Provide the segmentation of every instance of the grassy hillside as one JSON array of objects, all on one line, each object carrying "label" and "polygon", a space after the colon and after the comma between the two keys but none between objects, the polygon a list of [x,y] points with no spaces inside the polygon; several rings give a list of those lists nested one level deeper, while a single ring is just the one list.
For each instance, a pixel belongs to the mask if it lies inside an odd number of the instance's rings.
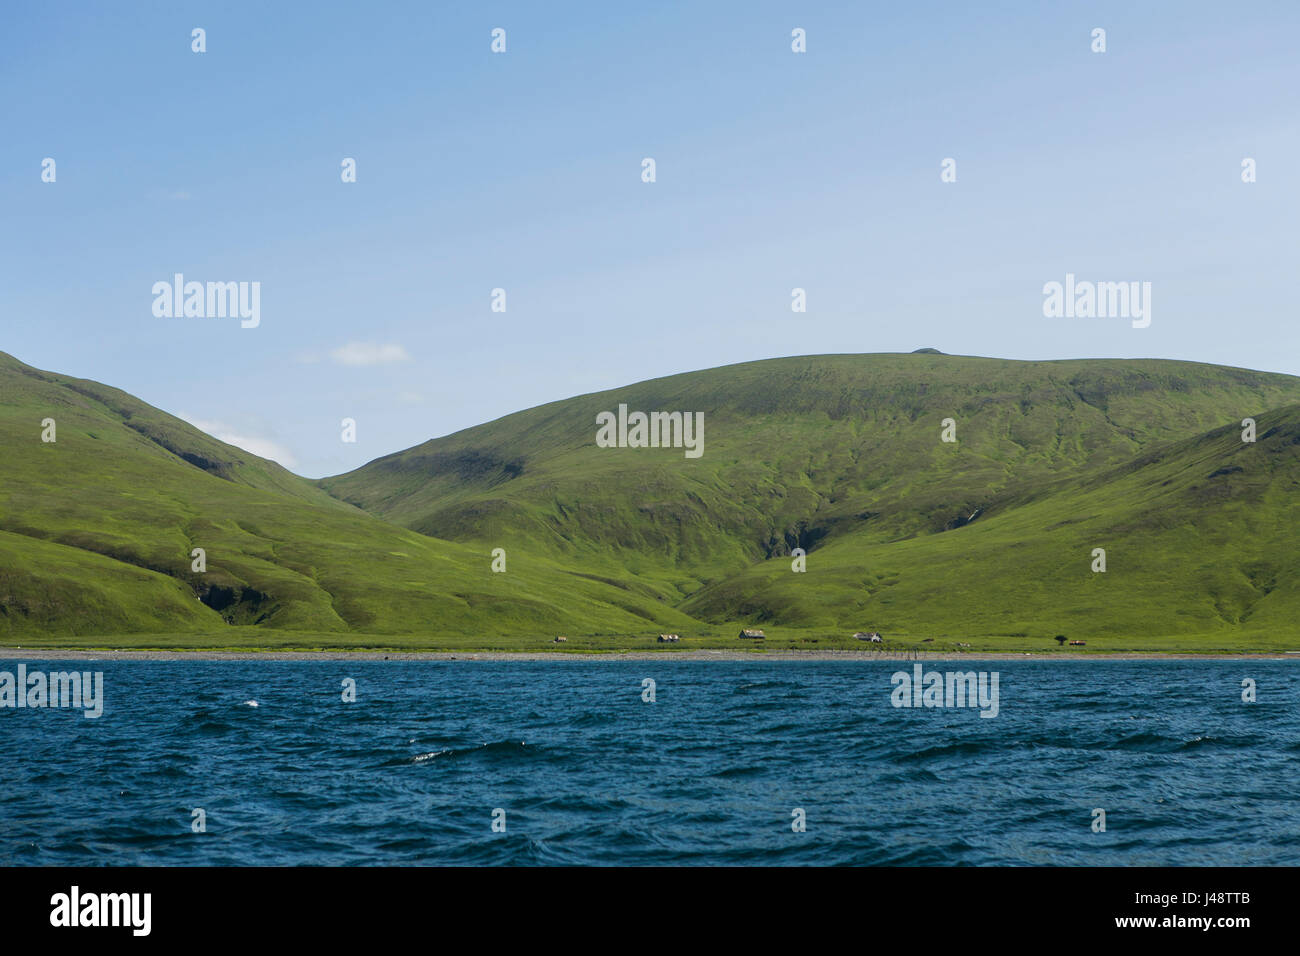
[{"label": "grassy hillside", "polygon": [[[491,574],[488,552],[398,528],[333,499],[278,466],[223,443],[112,388],[37,371],[0,354],[0,593],[0,635],[94,635],[140,632],[212,634],[217,642],[233,624],[307,632],[556,633],[572,627],[589,633],[622,631],[662,620],[680,625],[688,622],[637,589],[584,578],[522,553],[510,553],[507,574]],[[192,572],[192,549],[206,549],[207,573]],[[56,422],[56,442],[43,443],[41,422],[50,417]]]},{"label": "grassy hillside", "polygon": [[[1292,533],[1300,513],[1300,405],[1261,414],[1257,443],[1243,443],[1236,425],[1147,452],[1127,464],[1037,490],[1019,500],[1007,500],[992,515],[948,532],[881,544],[864,534],[844,536],[810,555],[806,574],[791,573],[789,561],[766,561],[699,592],[682,609],[705,619],[734,616],[739,609],[781,624],[842,630],[868,625],[892,634],[956,640],[977,636],[1103,639],[1109,649],[1135,648],[1148,635],[1248,636],[1258,644],[1300,646],[1300,548]],[[1106,572],[1093,571],[1093,549],[1105,549]]]},{"label": "grassy hillside", "polygon": [[[141,461],[171,464],[176,457],[212,475],[240,485],[284,494],[313,504],[340,508],[340,504],[309,481],[294,475],[277,464],[224,443],[122,391],[95,382],[37,370],[0,351],[0,403],[17,430],[4,437],[17,439],[20,450],[29,438],[39,439],[41,418],[54,418],[61,429],[65,421],[88,428],[108,424],[114,426],[105,436],[87,432],[91,440],[108,443],[103,448],[129,448],[132,453],[144,456]],[[35,423],[21,417],[23,413],[40,411],[41,417]]]},{"label": "grassy hillside", "polygon": [[[352,473],[313,484],[111,388],[34,370],[0,353],[0,641],[226,647],[439,647],[537,649],[562,632],[571,651],[645,646],[660,629],[684,633],[687,647],[733,645],[739,624],[764,626],[770,647],[849,647],[855,629],[882,629],[896,648],[1046,649],[1055,633],[1089,641],[1089,650],[1300,648],[1300,549],[1290,541],[1300,469],[1300,379],[1190,362],[1094,360],[1031,363],[930,354],[797,357],[686,374],[552,403],[376,460]],[[688,460],[681,449],[596,447],[596,415],[622,403],[632,410],[704,412],[704,456]],[[490,551],[506,548],[508,573],[490,573]],[[1259,441],[1240,441],[1240,420],[1257,418]],[[41,443],[41,419],[57,420],[58,442]],[[208,551],[207,574],[190,571],[194,547]],[[807,550],[807,573],[792,572],[790,551]],[[945,418],[956,420],[956,443],[939,441]],[[1093,548],[1106,550],[1107,572],[1092,572]]]},{"label": "grassy hillside", "polygon": [[[911,604],[934,597],[927,589],[897,591],[887,570],[914,556],[920,567],[972,542],[972,533],[947,537],[969,523],[975,542],[1013,510],[1046,495],[1070,519],[1082,493],[1077,481],[1141,459],[1144,455],[1300,399],[1300,379],[1184,362],[1101,360],[1021,362],[931,354],[810,356],[758,362],[661,379],[542,406],[380,459],[321,485],[344,500],[431,536],[483,545],[527,546],[576,564],[658,582],[673,592],[667,600],[708,621],[758,620],[796,626],[849,628],[869,624],[881,600],[897,604],[888,626],[961,628],[972,611],[949,599],[951,617]],[[595,416],[622,403],[639,410],[704,411],[705,454],[693,461],[677,450],[597,448]],[[967,576],[983,627],[1014,631],[1019,604],[978,599],[981,576]],[[807,550],[816,575],[792,575],[786,557],[796,546]],[[1013,578],[1020,565],[1000,566],[1003,556],[986,559],[988,576]],[[1026,530],[1049,551],[1077,545]],[[838,555],[855,556],[841,580],[830,576]],[[941,422],[955,419],[957,443],[940,442]],[[1054,610],[1032,620],[1037,627],[1058,619]],[[1189,617],[1183,613],[1169,624],[1176,633]],[[1121,500],[1100,510],[1104,513],[1128,506]]]}]

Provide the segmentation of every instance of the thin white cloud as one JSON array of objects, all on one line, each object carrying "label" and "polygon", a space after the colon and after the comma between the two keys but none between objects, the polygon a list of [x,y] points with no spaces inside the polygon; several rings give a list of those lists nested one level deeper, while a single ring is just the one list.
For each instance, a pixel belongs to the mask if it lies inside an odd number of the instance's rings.
[{"label": "thin white cloud", "polygon": [[383,344],[363,342],[353,342],[331,351],[330,356],[336,363],[351,366],[370,366],[410,360],[410,356],[401,344]]},{"label": "thin white cloud", "polygon": [[223,423],[202,420],[180,415],[183,419],[202,431],[219,440],[242,449],[260,457],[272,460],[287,468],[296,468],[296,458],[288,449],[272,440],[244,434],[233,427]]}]

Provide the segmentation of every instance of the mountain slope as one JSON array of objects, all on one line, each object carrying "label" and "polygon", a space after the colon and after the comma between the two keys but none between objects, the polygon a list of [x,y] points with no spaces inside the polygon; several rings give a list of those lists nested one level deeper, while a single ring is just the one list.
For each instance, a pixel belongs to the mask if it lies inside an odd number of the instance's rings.
[{"label": "mountain slope", "polygon": [[[226,445],[122,392],[94,383],[40,372],[0,353],[0,585],[0,633],[210,632],[217,635],[237,624],[313,632],[544,633],[573,628],[587,633],[617,632],[686,620],[639,587],[581,577],[515,550],[506,574],[490,573],[488,552],[427,537],[391,525],[336,500],[273,463]],[[192,571],[193,549],[206,550],[206,572]],[[42,442],[43,420],[55,420],[55,442]]]},{"label": "mountain slope", "polygon": [[[1300,380],[1287,376],[1160,359],[1023,362],[929,354],[815,356],[770,360],[681,375],[548,404],[378,459],[351,473],[323,480],[320,485],[346,502],[426,534],[457,541],[534,548],[583,565],[625,569],[662,583],[683,599],[756,563],[799,547],[814,552],[848,536],[858,543],[886,543],[960,527],[976,514],[981,522],[1037,488],[1126,462],[1153,447],[1194,436],[1266,409],[1300,401]],[[624,403],[632,410],[704,412],[706,449],[700,459],[686,459],[680,449],[596,447],[596,415]],[[946,418],[956,421],[956,444],[939,441]]]},{"label": "mountain slope", "polygon": [[[129,432],[115,431],[111,439],[95,436],[95,440],[108,440],[129,445],[134,451],[152,456],[157,462],[178,458],[212,475],[240,485],[285,494],[316,505],[339,508],[341,503],[325,494],[311,482],[292,474],[282,466],[217,440],[184,421],[167,414],[118,389],[90,381],[37,370],[0,351],[0,402],[13,409],[34,408],[59,423],[69,415],[72,421],[91,426],[106,422],[127,427]],[[39,436],[41,430],[38,418],[30,434]]]},{"label": "mountain slope", "polygon": [[[794,626],[852,629],[863,626],[940,637],[1041,635],[1128,640],[1146,635],[1207,635],[1251,632],[1273,641],[1300,636],[1300,546],[1292,533],[1300,516],[1300,406],[1294,405],[1260,414],[1258,442],[1243,443],[1240,426],[1232,425],[1143,454],[1130,463],[1042,489],[962,528],[883,545],[862,535],[844,537],[811,554],[805,574],[791,574],[789,561],[765,561],[698,593],[681,607],[705,620],[733,618],[743,610],[758,619]],[[1105,550],[1105,572],[1095,571],[1097,547]]]}]

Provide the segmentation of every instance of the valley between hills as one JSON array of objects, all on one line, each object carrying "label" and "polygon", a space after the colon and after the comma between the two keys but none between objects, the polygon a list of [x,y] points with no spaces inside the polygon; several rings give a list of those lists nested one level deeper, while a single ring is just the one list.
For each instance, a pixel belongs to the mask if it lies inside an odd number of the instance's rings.
[{"label": "valley between hills", "polygon": [[[232,446],[113,387],[36,369],[0,352],[0,647],[42,648],[592,652],[719,649],[759,651],[864,649],[855,632],[880,632],[889,653],[1271,653],[1300,648],[1300,548],[1293,533],[1300,472],[1300,377],[1179,361],[1099,359],[1029,362],[925,352],[775,358],[666,377],[546,404],[379,458],[349,473],[314,481]],[[690,458],[679,448],[600,447],[597,417],[620,406],[701,416],[704,453]],[[57,440],[41,441],[45,419],[57,422]],[[195,548],[203,548],[207,570],[193,571]],[[1255,441],[1243,441],[1244,418],[1254,419]],[[505,572],[493,572],[494,549],[504,550]],[[763,640],[741,640],[740,629],[762,629]],[[657,644],[661,632],[681,635],[677,644]],[[1096,548],[1105,550],[1105,572],[1096,571]]]}]

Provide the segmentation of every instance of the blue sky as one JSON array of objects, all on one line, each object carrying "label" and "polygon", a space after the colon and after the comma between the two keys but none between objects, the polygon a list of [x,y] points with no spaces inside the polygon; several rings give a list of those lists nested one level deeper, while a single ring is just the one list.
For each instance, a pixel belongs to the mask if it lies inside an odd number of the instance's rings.
[{"label": "blue sky", "polygon": [[[1300,374],[1295,283],[1300,215],[1300,5],[1293,3],[955,3],[191,4],[170,2],[9,6],[0,35],[0,262],[0,348],[35,366],[107,382],[314,478],[542,402],[678,372],[783,355],[916,349],[1030,359],[1107,356],[1180,358]],[[261,326],[244,330],[236,319],[155,318],[151,285],[179,271],[189,280],[261,282]],[[1088,280],[1152,282],[1152,322],[1044,318],[1042,286],[1070,272]],[[342,158],[356,158],[357,183],[340,182]],[[791,53],[792,28],[806,29],[808,53]],[[790,311],[793,287],[807,289],[808,312]],[[506,289],[508,312],[490,311],[491,289]],[[357,443],[340,441],[342,418],[357,420]],[[1258,182],[1241,182],[1242,158],[1257,160]],[[940,182],[940,162],[956,159],[957,183]],[[207,53],[191,52],[192,28],[206,29]],[[506,29],[507,53],[490,52],[494,27]],[[657,182],[641,182],[642,158],[656,159]],[[1107,30],[1107,52],[1091,52],[1093,28]],[[57,182],[41,182],[43,158],[56,159]]]}]

